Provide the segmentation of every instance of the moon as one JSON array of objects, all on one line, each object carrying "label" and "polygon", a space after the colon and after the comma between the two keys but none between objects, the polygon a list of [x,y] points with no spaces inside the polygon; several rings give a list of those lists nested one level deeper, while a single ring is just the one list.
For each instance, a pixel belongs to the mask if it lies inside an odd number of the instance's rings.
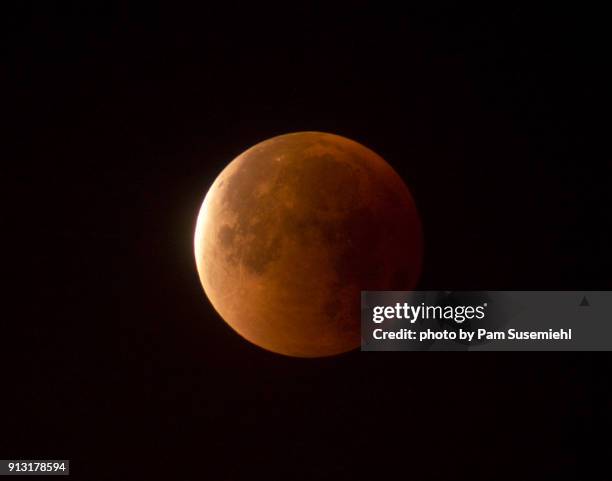
[{"label": "moon", "polygon": [[360,345],[360,290],[412,290],[416,285],[421,271],[422,253],[422,232],[420,219],[410,192],[400,177],[383,158],[359,143],[337,135],[318,132],[298,132],[271,138],[251,147],[229,163],[216,179],[206,194],[197,219],[194,241],[195,260],[200,281],[212,305],[229,326],[250,342],[270,351],[294,357],[323,357],[350,351]]}]

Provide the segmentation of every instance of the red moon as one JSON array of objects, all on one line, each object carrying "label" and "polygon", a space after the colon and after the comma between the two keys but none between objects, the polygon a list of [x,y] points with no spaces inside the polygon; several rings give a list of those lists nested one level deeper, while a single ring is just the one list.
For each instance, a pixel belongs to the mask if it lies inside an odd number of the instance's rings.
[{"label": "red moon", "polygon": [[317,132],[299,132],[275,137],[255,145],[237,157],[219,174],[206,195],[197,219],[194,243],[196,265],[204,291],[219,314],[233,329],[250,342],[273,352],[295,357],[316,357],[334,355],[354,349],[360,344],[360,290],[410,290],[415,287],[421,271],[422,251],[422,233],[420,220],[412,196],[403,181],[387,162],[371,150],[356,142],[337,135]]}]

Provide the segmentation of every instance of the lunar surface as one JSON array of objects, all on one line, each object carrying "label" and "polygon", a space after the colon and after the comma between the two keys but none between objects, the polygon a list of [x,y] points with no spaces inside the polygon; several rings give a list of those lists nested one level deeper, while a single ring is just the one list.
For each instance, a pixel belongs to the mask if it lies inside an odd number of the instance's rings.
[{"label": "lunar surface", "polygon": [[422,252],[422,237],[420,220],[409,190],[389,164],[371,150],[347,138],[320,132],[300,132],[275,137],[253,146],[231,162],[216,179],[206,195],[197,220],[194,244],[197,269],[205,292],[218,313],[240,335],[262,348],[289,356],[314,357],[333,355],[352,350],[360,344],[360,290],[409,290],[414,288],[420,275]]}]

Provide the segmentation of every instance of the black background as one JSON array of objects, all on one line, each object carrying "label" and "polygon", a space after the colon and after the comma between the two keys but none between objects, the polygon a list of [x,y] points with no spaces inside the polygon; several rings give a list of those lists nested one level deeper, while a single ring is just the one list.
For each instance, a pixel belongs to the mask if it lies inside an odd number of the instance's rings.
[{"label": "black background", "polygon": [[595,146],[602,119],[601,71],[604,61],[602,12],[559,5],[417,6],[403,8],[360,1],[343,4],[290,2],[272,7],[228,2],[180,7],[172,3],[94,7],[88,2],[20,2],[15,9],[3,7],[3,76],[6,80],[9,144],[17,145],[4,166],[5,237],[16,244],[7,253],[8,302],[17,308],[3,319],[3,420],[0,429],[0,458],[71,458],[74,479],[392,479],[607,479],[605,458],[610,454],[610,358],[601,354],[484,353],[480,354],[352,353],[328,359],[306,360],[281,357],[252,346],[230,330],[215,313],[202,292],[193,261],[192,238],[197,211],[209,185],[230,160],[255,143],[275,135],[302,130],[328,131],[355,139],[380,153],[402,176],[415,197],[424,225],[426,254],[421,289],[612,289],[609,223],[610,160]]}]

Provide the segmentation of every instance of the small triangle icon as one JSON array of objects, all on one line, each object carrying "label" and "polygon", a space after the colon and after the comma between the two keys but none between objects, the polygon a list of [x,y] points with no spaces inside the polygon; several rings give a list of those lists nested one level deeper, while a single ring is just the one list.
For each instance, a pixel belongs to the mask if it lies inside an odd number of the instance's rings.
[{"label": "small triangle icon", "polygon": [[586,297],[583,297],[582,302],[581,300],[580,305],[581,307],[590,306],[590,305]]}]

